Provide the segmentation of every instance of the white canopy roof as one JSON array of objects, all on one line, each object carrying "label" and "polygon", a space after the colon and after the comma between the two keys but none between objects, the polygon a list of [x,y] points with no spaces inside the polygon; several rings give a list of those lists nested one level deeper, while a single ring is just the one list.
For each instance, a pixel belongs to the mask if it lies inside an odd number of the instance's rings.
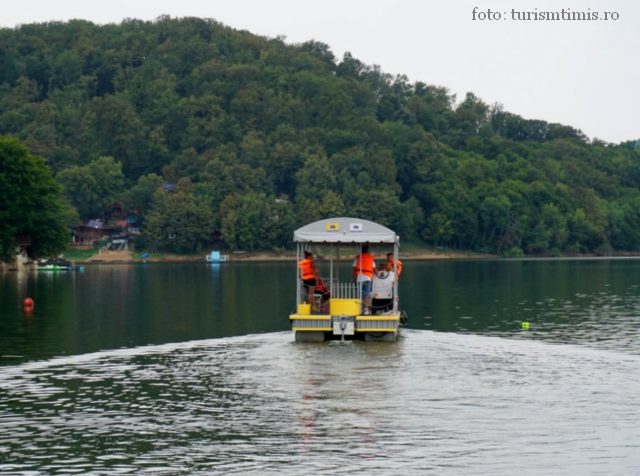
[{"label": "white canopy roof", "polygon": [[369,243],[373,244],[378,243],[399,243],[399,239],[394,231],[376,223],[358,218],[338,217],[318,221],[307,225],[299,229],[294,232],[294,242],[311,243]]}]

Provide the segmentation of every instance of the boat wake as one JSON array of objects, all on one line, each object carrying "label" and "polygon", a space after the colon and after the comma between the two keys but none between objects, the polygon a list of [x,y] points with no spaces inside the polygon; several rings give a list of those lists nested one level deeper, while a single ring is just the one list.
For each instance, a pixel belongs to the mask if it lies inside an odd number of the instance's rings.
[{"label": "boat wake", "polygon": [[294,343],[291,332],[285,332],[112,350],[0,368],[0,474],[41,474],[83,472],[102,474],[151,472],[160,475],[187,474],[334,474],[341,471],[359,471],[374,474],[435,472],[457,474],[586,474],[596,471],[631,475],[640,464],[640,413],[635,402],[640,380],[640,357],[595,349],[502,338],[404,329],[396,343],[331,342],[327,343]]}]

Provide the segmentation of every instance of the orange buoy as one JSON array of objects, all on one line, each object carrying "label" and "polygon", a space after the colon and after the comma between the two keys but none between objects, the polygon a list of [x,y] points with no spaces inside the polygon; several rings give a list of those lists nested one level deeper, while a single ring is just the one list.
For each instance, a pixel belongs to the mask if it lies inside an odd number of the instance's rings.
[{"label": "orange buoy", "polygon": [[34,307],[34,303],[32,299],[30,298],[25,298],[23,302],[24,306],[24,307],[29,309]]}]

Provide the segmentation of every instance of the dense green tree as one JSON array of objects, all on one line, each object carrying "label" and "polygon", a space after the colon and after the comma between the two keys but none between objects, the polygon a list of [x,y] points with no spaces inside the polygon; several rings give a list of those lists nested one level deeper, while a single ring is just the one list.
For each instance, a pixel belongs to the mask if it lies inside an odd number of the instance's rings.
[{"label": "dense green tree", "polygon": [[55,181],[43,158],[30,155],[26,147],[14,138],[0,136],[0,223],[0,259],[10,259],[14,256],[16,248],[16,236],[21,235],[30,236],[31,244],[29,251],[32,255],[39,256],[58,253],[66,247],[70,240],[70,226],[76,218],[61,196],[62,189]]},{"label": "dense green tree", "polygon": [[293,208],[289,203],[279,201],[273,196],[268,196],[263,204],[265,208],[262,223],[262,244],[258,247],[269,249],[275,251],[281,251],[291,247],[291,239],[293,232],[296,228],[296,218]]},{"label": "dense green tree", "polygon": [[557,206],[553,204],[546,204],[542,206],[541,215],[541,219],[547,231],[549,242],[548,248],[558,251],[564,249],[568,238],[567,220],[561,213]]},{"label": "dense green tree", "polygon": [[120,162],[125,173],[130,174],[139,174],[152,171],[153,167],[148,162],[149,158],[147,152],[148,127],[140,120],[135,110],[127,98],[120,95],[107,95],[103,98],[93,98],[90,104],[90,110],[93,115],[92,129],[96,131],[102,154],[113,157]]},{"label": "dense green tree", "polygon": [[264,217],[266,196],[254,193],[243,195],[230,195],[225,198],[220,209],[222,226],[221,227],[222,237],[226,244],[233,250],[239,249],[250,251],[261,248],[263,244],[262,229]]},{"label": "dense green tree", "polygon": [[102,218],[111,208],[115,204],[123,190],[124,177],[121,164],[110,157],[101,157],[84,166],[73,166],[60,172],[56,178],[63,185],[65,195],[77,209],[80,214],[81,218]]},{"label": "dense green tree", "polygon": [[300,145],[286,141],[276,143],[271,151],[269,155],[267,170],[270,179],[274,186],[276,193],[288,196],[293,197],[295,193],[295,175],[302,167],[304,162],[303,157],[303,151]]},{"label": "dense green tree", "polygon": [[232,158],[227,163],[216,153],[213,159],[209,160],[198,177],[198,182],[194,187],[194,193],[200,201],[210,206],[215,213],[228,195],[252,192],[268,191],[270,187],[265,172],[262,168],[252,168],[248,165],[239,163]]},{"label": "dense green tree", "polygon": [[593,251],[605,241],[604,231],[587,215],[584,209],[578,208],[569,219],[569,235],[568,239],[570,244],[575,247],[575,251]]},{"label": "dense green tree", "polygon": [[359,189],[356,193],[354,204],[348,210],[348,215],[356,217],[366,217],[370,220],[388,227],[392,227],[399,212],[400,202],[398,198],[392,190],[381,188],[376,188],[372,189]]},{"label": "dense green tree", "polygon": [[337,185],[336,175],[329,161],[321,151],[307,155],[303,166],[295,177],[297,185],[295,198],[298,203],[308,202],[314,200],[318,202],[330,191],[336,191]]},{"label": "dense green tree", "polygon": [[400,205],[396,210],[396,214],[394,226],[395,231],[401,236],[415,238],[423,230],[424,216],[423,210],[416,198],[412,197]]},{"label": "dense green tree", "polygon": [[504,234],[509,224],[511,216],[511,204],[508,197],[502,195],[497,196],[488,196],[480,205],[480,214],[483,237],[482,241],[488,243],[492,248],[496,243]]},{"label": "dense green tree", "polygon": [[344,216],[346,212],[345,206],[340,196],[336,193],[330,190],[324,197],[321,204],[319,206],[320,219],[325,219],[327,218]]},{"label": "dense green tree", "polygon": [[164,182],[163,178],[155,174],[150,174],[145,176],[141,176],[138,180],[137,184],[127,190],[123,196],[124,205],[126,210],[130,213],[138,217],[139,221],[139,225],[143,224],[145,217],[150,211],[152,206],[155,193],[161,188]]},{"label": "dense green tree", "polygon": [[452,237],[454,233],[451,221],[448,217],[440,213],[434,213],[427,219],[427,223],[422,236],[427,240],[431,242],[436,246],[448,243]]},{"label": "dense green tree", "polygon": [[190,192],[191,188],[189,178],[182,180],[174,192],[170,193],[161,188],[155,192],[151,211],[147,214],[145,235],[153,245],[179,253],[192,253],[201,252],[210,240],[214,230],[213,215],[210,208],[205,205],[198,204]]}]

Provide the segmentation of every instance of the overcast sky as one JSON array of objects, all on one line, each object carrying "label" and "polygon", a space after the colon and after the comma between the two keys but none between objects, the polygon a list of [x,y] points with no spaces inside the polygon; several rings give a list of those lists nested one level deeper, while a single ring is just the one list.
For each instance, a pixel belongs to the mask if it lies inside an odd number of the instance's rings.
[{"label": "overcast sky", "polygon": [[[529,118],[563,123],[580,129],[590,137],[612,142],[640,139],[640,0],[554,0],[395,0],[325,0],[321,2],[298,0],[154,0],[111,0],[104,2],[81,0],[33,0],[11,3],[0,15],[0,27],[15,27],[19,24],[79,18],[102,24],[119,22],[124,18],[154,19],[164,14],[174,17],[193,16],[212,18],[231,27],[270,37],[285,35],[287,42],[296,43],[313,39],[327,44],[339,59],[347,51],[366,64],[378,64],[386,73],[407,75],[411,82],[418,81],[446,87],[461,100],[469,90],[488,103],[500,102],[507,111]],[[574,21],[513,21],[511,11],[560,11],[564,8],[574,12],[598,12],[600,19],[607,12],[616,12],[618,20]],[[501,20],[471,20],[474,6],[481,13],[490,9],[501,14]]]}]

